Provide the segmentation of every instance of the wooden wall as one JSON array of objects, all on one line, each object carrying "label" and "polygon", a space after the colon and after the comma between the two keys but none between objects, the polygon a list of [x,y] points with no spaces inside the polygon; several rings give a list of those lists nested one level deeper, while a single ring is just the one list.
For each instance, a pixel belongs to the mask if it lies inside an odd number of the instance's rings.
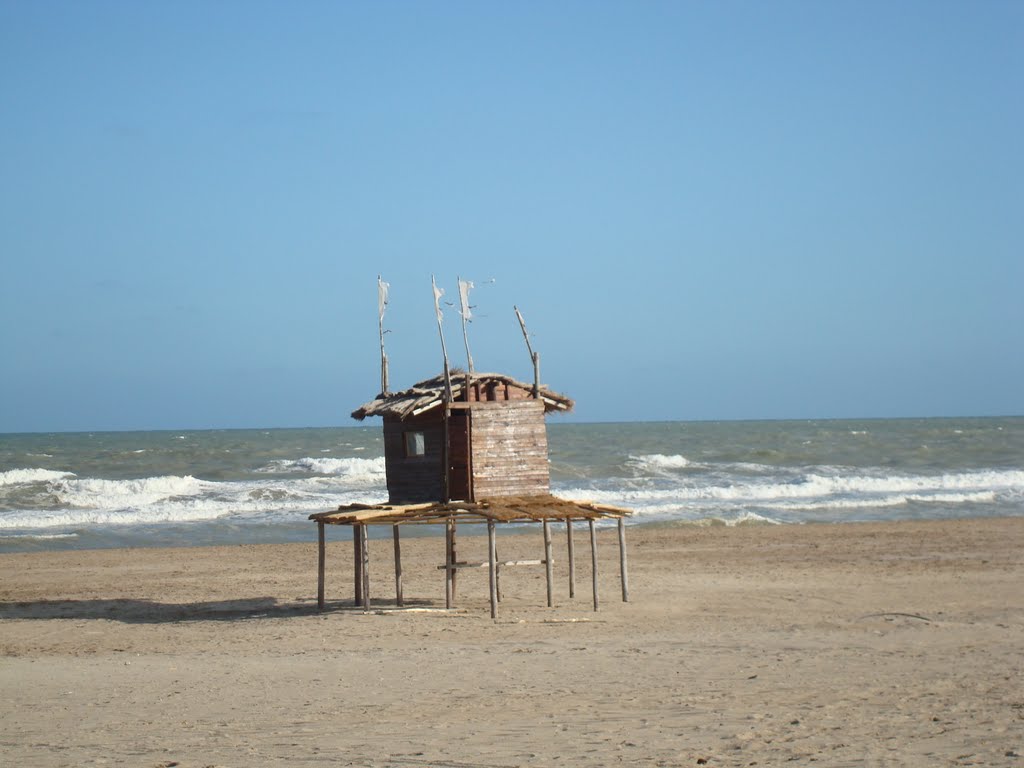
[{"label": "wooden wall", "polygon": [[[435,409],[430,415],[404,420],[385,416],[383,428],[389,502],[395,504],[440,501],[443,494],[443,464],[442,460],[443,428],[440,419],[440,409]],[[404,435],[405,431],[423,431],[425,436],[425,455],[418,457],[406,457]]]},{"label": "wooden wall", "polygon": [[550,486],[547,439],[543,402],[532,399],[512,400],[474,403],[471,407],[471,424],[473,495],[476,500],[503,496],[516,496],[548,494]]}]

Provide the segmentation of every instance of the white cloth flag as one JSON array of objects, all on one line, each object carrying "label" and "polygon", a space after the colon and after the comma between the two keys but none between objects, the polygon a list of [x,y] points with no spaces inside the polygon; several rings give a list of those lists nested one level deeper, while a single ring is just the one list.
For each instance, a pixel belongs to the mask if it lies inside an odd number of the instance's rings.
[{"label": "white cloth flag", "polygon": [[378,296],[379,318],[382,321],[386,307],[388,303],[388,297],[389,283],[383,281],[379,275],[378,277]]},{"label": "white cloth flag", "polygon": [[443,319],[442,311],[440,307],[440,299],[444,294],[444,290],[437,287],[434,277],[432,275],[432,283],[437,319],[439,325],[442,323]]},{"label": "white cloth flag", "polygon": [[465,321],[470,321],[472,316],[469,301],[469,291],[474,288],[473,282],[460,279],[458,282],[460,295],[461,311],[461,315]]}]

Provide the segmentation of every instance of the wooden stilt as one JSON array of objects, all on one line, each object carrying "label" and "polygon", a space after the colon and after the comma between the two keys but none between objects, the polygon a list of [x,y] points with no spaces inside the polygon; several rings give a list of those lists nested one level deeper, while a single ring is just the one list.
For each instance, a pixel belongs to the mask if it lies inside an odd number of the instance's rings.
[{"label": "wooden stilt", "polygon": [[618,531],[620,562],[620,576],[623,602],[629,602],[629,596],[627,562],[627,558],[624,519],[620,517],[618,521]]},{"label": "wooden stilt", "polygon": [[575,574],[574,547],[572,523],[571,518],[566,518],[568,557],[569,579],[569,598],[575,598]]},{"label": "wooden stilt", "polygon": [[325,606],[325,525],[322,521],[318,521],[318,575],[317,606],[319,611],[323,611]]},{"label": "wooden stilt", "polygon": [[353,525],[351,529],[352,531],[354,558],[354,606],[362,606],[363,586],[363,559],[361,529],[361,525]]},{"label": "wooden stilt", "polygon": [[[457,545],[456,540],[457,526],[454,520],[451,521],[451,556],[450,561],[453,566],[457,561]],[[457,582],[458,570],[452,567],[451,576],[452,601],[453,605],[457,597]]]},{"label": "wooden stilt", "polygon": [[446,523],[446,552],[445,583],[446,609],[451,609],[453,606],[453,574],[454,570],[453,565],[453,531],[454,523],[450,518]]},{"label": "wooden stilt", "polygon": [[368,529],[366,524],[359,525],[360,531],[362,558],[362,603],[364,611],[369,609],[371,605],[370,594],[369,561],[368,538]]},{"label": "wooden stilt", "polygon": [[591,543],[592,565],[592,581],[594,610],[597,611],[599,606],[598,595],[598,572],[597,543],[595,525],[595,520],[589,519],[589,527]]},{"label": "wooden stilt", "polygon": [[495,556],[496,566],[495,571],[496,593],[498,602],[501,602],[502,598],[501,581],[501,568],[496,546],[495,547]]},{"label": "wooden stilt", "polygon": [[497,564],[495,534],[495,523],[492,519],[488,521],[489,581],[491,618],[496,620],[497,610]]},{"label": "wooden stilt", "polygon": [[395,564],[396,606],[402,607],[404,603],[402,577],[401,552],[400,541],[400,526],[394,523],[393,528],[394,558]]},{"label": "wooden stilt", "polygon": [[547,592],[547,605],[550,609],[553,605],[552,550],[549,519],[545,518],[542,522],[545,557],[545,569]]}]

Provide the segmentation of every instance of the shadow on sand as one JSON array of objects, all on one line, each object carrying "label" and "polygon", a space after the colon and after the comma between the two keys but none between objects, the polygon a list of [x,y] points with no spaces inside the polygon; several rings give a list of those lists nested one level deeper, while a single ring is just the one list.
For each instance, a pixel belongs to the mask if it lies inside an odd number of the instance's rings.
[{"label": "shadow on sand", "polygon": [[[310,616],[319,614],[315,600],[288,602],[279,602],[276,598],[263,597],[245,599],[187,603],[165,603],[136,599],[46,600],[0,603],[0,620],[100,619],[135,624],[152,624],[203,621],[232,621]],[[343,612],[360,614],[365,611],[349,601],[327,601],[324,613]],[[392,601],[380,601],[372,604],[369,612],[400,610]],[[407,600],[404,608],[415,608],[433,605],[430,601]]]}]

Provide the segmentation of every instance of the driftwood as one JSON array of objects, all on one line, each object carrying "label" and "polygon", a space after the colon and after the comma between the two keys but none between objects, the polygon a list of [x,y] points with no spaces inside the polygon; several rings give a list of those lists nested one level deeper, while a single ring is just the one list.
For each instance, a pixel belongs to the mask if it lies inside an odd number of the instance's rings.
[{"label": "driftwood", "polygon": [[933,621],[929,618],[921,615],[901,612],[883,612],[877,613],[867,614],[858,618],[858,621],[873,618],[898,617],[909,618],[930,622]]}]

